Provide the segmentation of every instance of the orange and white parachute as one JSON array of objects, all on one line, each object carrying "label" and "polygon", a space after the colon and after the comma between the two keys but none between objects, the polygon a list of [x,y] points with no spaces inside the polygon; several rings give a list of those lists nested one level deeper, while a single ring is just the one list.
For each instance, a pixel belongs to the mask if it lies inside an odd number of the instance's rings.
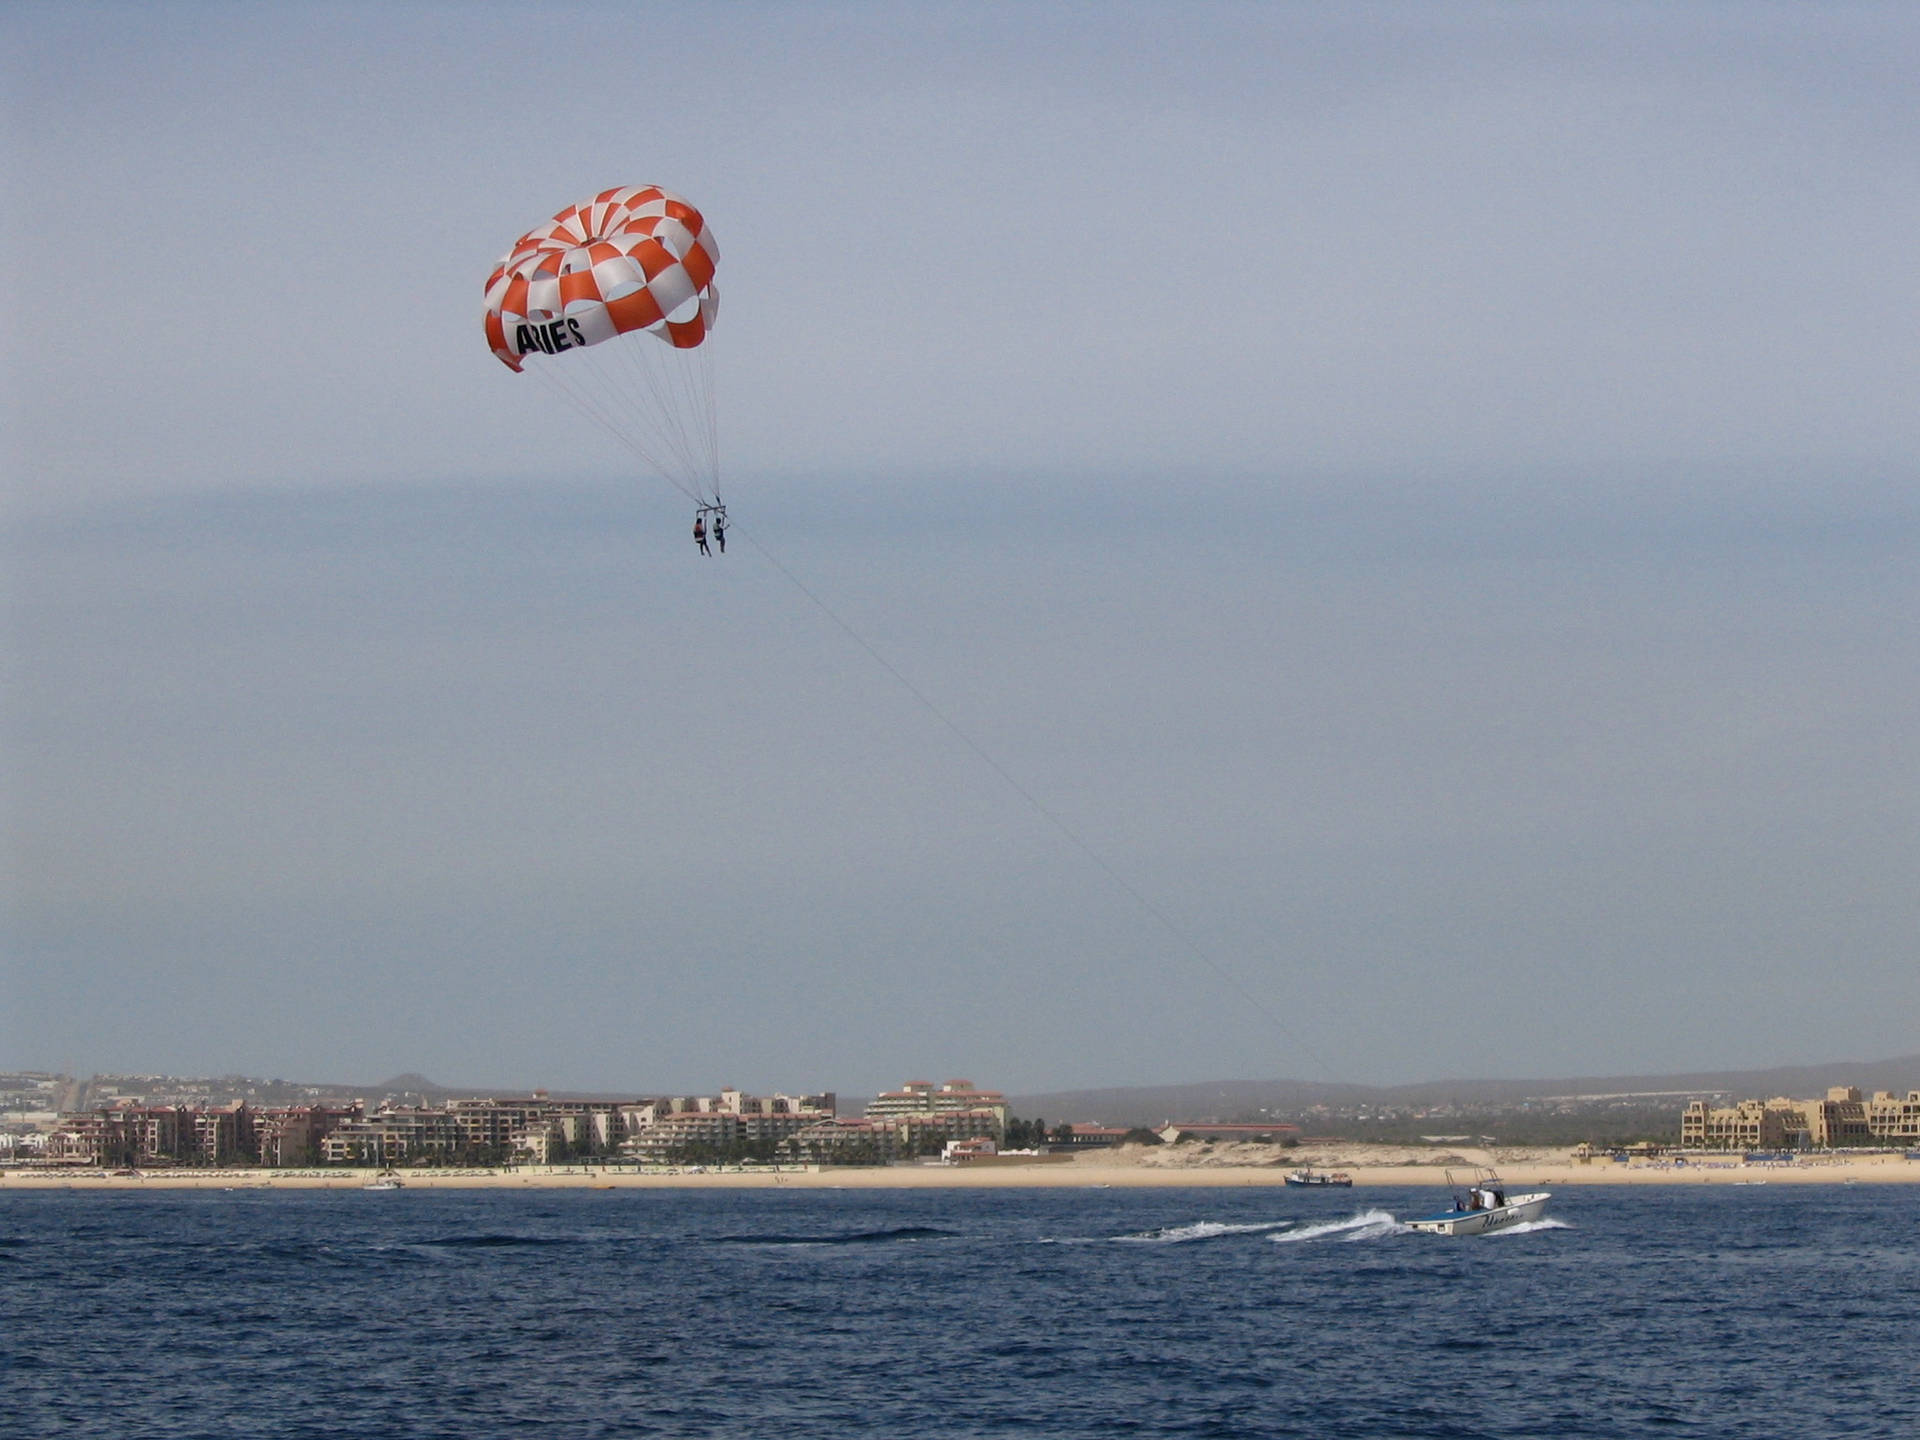
[{"label": "orange and white parachute", "polygon": [[708,339],[718,313],[717,246],[700,212],[685,199],[656,185],[608,190],[563,211],[521,237],[495,267],[486,284],[485,331],[492,352],[513,371],[536,373],[698,502],[718,497],[718,440]]}]

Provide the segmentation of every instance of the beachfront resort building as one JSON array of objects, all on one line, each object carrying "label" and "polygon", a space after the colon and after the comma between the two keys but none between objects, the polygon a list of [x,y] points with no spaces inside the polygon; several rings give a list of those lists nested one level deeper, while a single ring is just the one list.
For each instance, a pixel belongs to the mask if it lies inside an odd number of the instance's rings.
[{"label": "beachfront resort building", "polygon": [[1763,1150],[1864,1147],[1879,1145],[1911,1147],[1920,1143],[1920,1090],[1910,1090],[1903,1096],[1884,1090],[1865,1098],[1856,1087],[1832,1087],[1823,1099],[1747,1099],[1726,1107],[1712,1107],[1698,1098],[1689,1103],[1681,1116],[1681,1148]]},{"label": "beachfront resort building", "polygon": [[[940,1154],[957,1141],[1004,1145],[1009,1111],[1003,1095],[958,1078],[938,1084],[917,1080],[873,1098],[862,1117],[839,1117],[834,1093],[756,1095],[728,1086],[716,1094],[621,1100],[557,1100],[538,1090],[525,1097],[459,1098],[436,1104],[386,1101],[255,1108],[246,1103],[148,1105],[132,1097],[59,1117],[46,1153],[50,1162],[79,1166],[362,1165],[549,1163],[586,1156],[646,1162],[729,1160],[747,1157],[833,1163],[879,1163]],[[1090,1144],[1112,1138],[1089,1130],[1075,1141]]]},{"label": "beachfront resort building", "polygon": [[1686,1149],[1775,1150],[1792,1147],[1789,1136],[1803,1133],[1798,1110],[1758,1100],[1743,1100],[1732,1106],[1709,1109],[1705,1100],[1690,1101],[1681,1119],[1681,1148]]},{"label": "beachfront resort building", "polygon": [[53,1163],[115,1167],[166,1165],[223,1165],[235,1163],[302,1164],[319,1157],[321,1140],[335,1127],[360,1117],[360,1107],[307,1106],[254,1109],[243,1103],[210,1107],[119,1104],[60,1116],[46,1144],[46,1158]]},{"label": "beachfront resort building", "polygon": [[817,1163],[879,1163],[942,1154],[953,1142],[985,1140],[997,1147],[1005,1142],[1009,1107],[1001,1092],[980,1089],[968,1079],[950,1079],[938,1085],[926,1080],[909,1080],[899,1090],[880,1093],[867,1104],[862,1117],[827,1117],[792,1134],[783,1148],[794,1159]]},{"label": "beachfront resort building", "polygon": [[942,1154],[958,1142],[985,1142],[997,1149],[1005,1140],[1009,1110],[1002,1092],[979,1089],[970,1079],[950,1079],[938,1085],[926,1080],[910,1080],[899,1089],[873,1097],[860,1117],[824,1116],[787,1137],[781,1149],[789,1158],[810,1163],[883,1163]]},{"label": "beachfront resort building", "polygon": [[622,1110],[622,1117],[629,1127],[621,1152],[645,1160],[664,1160],[696,1154],[757,1154],[771,1157],[795,1134],[834,1117],[838,1098],[833,1094],[755,1096],[730,1088],[713,1097],[676,1097]]},{"label": "beachfront resort building", "polygon": [[865,1116],[877,1119],[987,1111],[995,1115],[1003,1130],[1007,1117],[1007,1104],[1001,1092],[980,1090],[968,1079],[953,1079],[936,1086],[930,1081],[910,1080],[900,1090],[879,1094],[866,1105]]},{"label": "beachfront resort building", "polygon": [[1127,1128],[1082,1122],[1075,1122],[1055,1128],[1050,1137],[1053,1147],[1071,1150],[1110,1147],[1122,1145],[1131,1132]]},{"label": "beachfront resort building", "polygon": [[954,1141],[989,1141],[996,1149],[1005,1139],[1004,1114],[989,1106],[974,1109],[892,1115],[833,1118],[800,1130],[785,1143],[785,1153],[795,1160],[823,1164],[848,1163],[877,1164],[943,1154]]},{"label": "beachfront resort building", "polygon": [[554,1100],[540,1091],[524,1098],[456,1099],[440,1105],[386,1103],[370,1111],[364,1103],[252,1108],[243,1101],[221,1106],[159,1105],[120,1102],[59,1116],[45,1148],[47,1162],[75,1166],[131,1167],[338,1164],[386,1166],[419,1163],[551,1162],[569,1156],[591,1155],[666,1160],[693,1151],[715,1154],[772,1153],[793,1134],[835,1116],[836,1097],[832,1094],[754,1096],[729,1088],[714,1096],[685,1096],[629,1101]]}]

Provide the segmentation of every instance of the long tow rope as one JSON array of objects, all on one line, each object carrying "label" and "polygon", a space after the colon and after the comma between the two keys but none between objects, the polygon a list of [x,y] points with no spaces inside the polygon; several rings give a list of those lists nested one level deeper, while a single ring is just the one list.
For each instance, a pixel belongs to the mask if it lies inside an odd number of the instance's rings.
[{"label": "long tow rope", "polygon": [[1308,1056],[1330,1080],[1336,1074],[1328,1061],[1192,936],[1164,909],[1133,884],[1088,841],[1026,786],[946,713],[930,697],[760,541],[751,532],[730,524],[728,534],[742,538],[840,631],[910,695],[954,737],[1124,893],[1154,919],[1190,957],[1198,961],[1240,997],[1288,1041]]},{"label": "long tow rope", "polygon": [[[1010,772],[869,641],[749,531],[733,523],[728,534],[745,541],[941,725],[1162,928],[1188,956],[1202,964],[1331,1079],[1336,1074],[1327,1060],[1156,903],[1125,877],[1095,847]],[[533,366],[534,371],[578,411],[646,461],[663,479],[704,509],[718,498],[718,426],[710,375],[702,404],[696,406],[707,454],[695,460],[699,448],[680,421],[676,406],[661,404],[660,386],[675,384],[671,370],[663,373],[629,355],[626,362],[639,368],[630,378],[651,391],[655,404],[672,419],[663,438],[680,465],[667,464],[643,442],[633,426],[620,422],[621,405],[609,396],[589,394],[587,386],[570,384],[556,366]],[[711,477],[699,489],[678,477],[678,473],[707,475]],[[592,377],[604,385],[612,377],[596,370]]]}]

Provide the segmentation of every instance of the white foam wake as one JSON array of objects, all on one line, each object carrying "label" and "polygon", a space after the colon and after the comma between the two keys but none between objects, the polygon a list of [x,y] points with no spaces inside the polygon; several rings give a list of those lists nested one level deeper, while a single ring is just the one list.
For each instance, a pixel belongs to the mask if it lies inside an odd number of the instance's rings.
[{"label": "white foam wake", "polygon": [[1545,1230],[1573,1228],[1564,1221],[1554,1218],[1544,1218],[1525,1222],[1487,1233],[1491,1235],[1503,1235],[1533,1233]]},{"label": "white foam wake", "polygon": [[1384,1210],[1368,1210],[1345,1220],[1328,1222],[1272,1235],[1268,1238],[1276,1243],[1322,1239],[1349,1241],[1371,1240],[1409,1232],[1409,1228]]},{"label": "white foam wake", "polygon": [[1294,1223],[1289,1219],[1269,1222],[1233,1224],[1221,1222],[1196,1222],[1188,1225],[1163,1227],[1153,1230],[1115,1237],[1116,1241],[1127,1243],[1179,1243],[1210,1239],[1233,1235],[1268,1232],[1284,1228]]}]

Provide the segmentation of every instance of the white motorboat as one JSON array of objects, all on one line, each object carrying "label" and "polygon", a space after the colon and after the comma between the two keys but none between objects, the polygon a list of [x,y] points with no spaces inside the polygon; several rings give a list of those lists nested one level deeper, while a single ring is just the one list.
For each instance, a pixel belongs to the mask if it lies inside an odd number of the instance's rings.
[{"label": "white motorboat", "polygon": [[363,1189],[369,1191],[392,1191],[404,1189],[404,1182],[400,1176],[390,1171],[386,1171],[377,1175],[370,1181],[363,1185]]},{"label": "white motorboat", "polygon": [[1538,1219],[1551,1196],[1550,1192],[1509,1195],[1500,1179],[1490,1172],[1478,1173],[1468,1185],[1455,1185],[1450,1171],[1448,1181],[1454,1195],[1452,1208],[1445,1212],[1407,1222],[1410,1229],[1417,1232],[1447,1235],[1475,1235],[1508,1228]]}]

